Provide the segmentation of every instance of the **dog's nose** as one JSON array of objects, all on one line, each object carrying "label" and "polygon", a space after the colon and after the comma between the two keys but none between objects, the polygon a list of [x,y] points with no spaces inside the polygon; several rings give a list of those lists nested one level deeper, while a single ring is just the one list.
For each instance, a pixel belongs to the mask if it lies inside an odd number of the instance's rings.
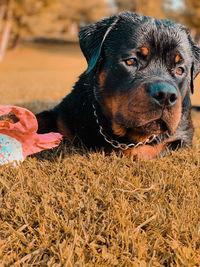
[{"label": "dog's nose", "polygon": [[152,100],[158,104],[158,105],[163,106],[171,107],[172,106],[176,103],[178,95],[178,93],[175,87],[169,84],[161,83],[154,83],[156,84],[151,84],[148,89],[149,94]]}]

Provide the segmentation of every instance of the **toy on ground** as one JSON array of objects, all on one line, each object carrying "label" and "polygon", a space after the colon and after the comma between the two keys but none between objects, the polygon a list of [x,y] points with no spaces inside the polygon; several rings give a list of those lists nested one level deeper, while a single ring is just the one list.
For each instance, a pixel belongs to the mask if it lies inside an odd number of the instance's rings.
[{"label": "toy on ground", "polygon": [[0,106],[0,165],[16,162],[14,164],[24,160],[27,156],[38,152],[58,146],[62,138],[62,135],[58,133],[37,134],[38,125],[37,120],[34,114],[30,111],[24,108],[13,106]]}]

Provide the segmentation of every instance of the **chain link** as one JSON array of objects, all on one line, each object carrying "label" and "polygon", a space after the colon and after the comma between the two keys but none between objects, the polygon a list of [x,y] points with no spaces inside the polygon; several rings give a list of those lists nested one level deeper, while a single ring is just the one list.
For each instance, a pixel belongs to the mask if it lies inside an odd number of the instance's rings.
[{"label": "chain link", "polygon": [[116,140],[113,139],[107,136],[104,132],[103,128],[100,124],[98,119],[95,106],[93,104],[94,114],[94,115],[96,119],[97,125],[98,125],[100,134],[103,136],[105,141],[110,144],[115,148],[121,149],[122,150],[126,150],[135,148],[141,145],[144,145],[152,142],[156,137],[155,133],[154,135],[153,135],[149,138],[143,142],[133,143],[125,144],[127,143],[121,143]]}]

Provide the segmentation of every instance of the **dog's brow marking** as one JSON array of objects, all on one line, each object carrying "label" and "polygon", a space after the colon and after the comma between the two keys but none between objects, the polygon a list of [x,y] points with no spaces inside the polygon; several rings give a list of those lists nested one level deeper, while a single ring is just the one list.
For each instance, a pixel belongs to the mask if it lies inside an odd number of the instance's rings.
[{"label": "dog's brow marking", "polygon": [[174,63],[178,63],[179,62],[181,58],[179,54],[178,53],[175,57],[174,61],[176,62]]},{"label": "dog's brow marking", "polygon": [[149,48],[145,46],[144,46],[140,48],[142,55],[147,56],[149,53]]},{"label": "dog's brow marking", "polygon": [[107,74],[106,71],[102,71],[99,76],[99,83],[101,87],[103,87],[106,77]]}]

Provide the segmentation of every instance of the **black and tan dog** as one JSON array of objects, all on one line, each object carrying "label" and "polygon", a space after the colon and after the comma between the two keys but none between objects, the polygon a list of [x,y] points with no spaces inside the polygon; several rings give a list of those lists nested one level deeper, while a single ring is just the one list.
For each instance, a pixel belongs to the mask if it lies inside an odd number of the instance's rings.
[{"label": "black and tan dog", "polygon": [[121,150],[128,155],[137,156],[144,159],[153,158],[164,154],[167,148],[172,149],[191,146],[193,134],[193,129],[190,112],[191,107],[190,96],[190,91],[193,91],[193,80],[200,71],[200,48],[193,42],[187,29],[183,26],[167,20],[159,20],[129,12],[124,12],[83,28],[79,35],[81,49],[88,62],[88,68],[80,77],[71,93],[64,98],[61,103],[52,110],[43,112],[37,115],[39,127],[38,133],[44,133],[52,131],[59,131],[66,139],[76,142],[80,140],[88,147],[108,147]]}]

